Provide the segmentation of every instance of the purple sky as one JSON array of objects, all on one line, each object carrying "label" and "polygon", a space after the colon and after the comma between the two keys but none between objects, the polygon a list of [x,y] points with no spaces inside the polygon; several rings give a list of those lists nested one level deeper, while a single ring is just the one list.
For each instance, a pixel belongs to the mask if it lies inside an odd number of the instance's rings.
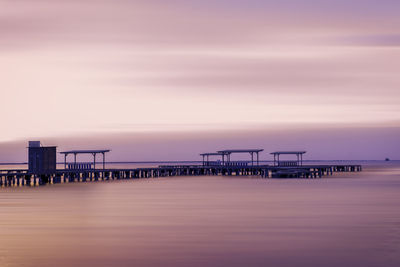
[{"label": "purple sky", "polygon": [[81,148],[112,148],[111,160],[143,160],[198,159],[197,154],[224,148],[261,147],[268,151],[278,149],[307,149],[311,158],[380,159],[385,157],[400,158],[400,104],[400,1],[382,0],[327,1],[323,0],[271,1],[242,0],[164,1],[159,0],[133,1],[99,1],[21,0],[23,1],[0,1],[0,83],[1,101],[0,162],[24,161],[26,141],[32,139],[42,140],[46,145],[59,145],[59,150]]}]

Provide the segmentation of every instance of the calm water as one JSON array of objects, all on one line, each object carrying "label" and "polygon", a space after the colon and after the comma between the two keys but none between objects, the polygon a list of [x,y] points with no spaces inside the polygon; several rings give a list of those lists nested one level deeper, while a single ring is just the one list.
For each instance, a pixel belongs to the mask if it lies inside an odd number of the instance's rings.
[{"label": "calm water", "polygon": [[228,177],[183,177],[56,185],[39,187],[0,188],[0,266],[199,266],[388,266],[400,266],[400,163],[385,164],[375,163],[366,167],[364,172],[343,174],[317,180],[288,180]]}]

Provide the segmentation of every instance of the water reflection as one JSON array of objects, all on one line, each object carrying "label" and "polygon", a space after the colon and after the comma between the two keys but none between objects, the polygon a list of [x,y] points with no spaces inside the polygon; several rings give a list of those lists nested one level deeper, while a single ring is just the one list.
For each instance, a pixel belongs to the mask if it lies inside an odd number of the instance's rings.
[{"label": "water reflection", "polygon": [[318,180],[279,180],[233,177],[176,177],[153,179],[125,180],[97,183],[72,183],[59,186],[4,188],[0,190],[0,266],[317,266],[400,266],[400,214],[398,210],[400,203],[400,168],[396,166],[388,167],[373,166],[367,168],[361,173],[348,173]]}]

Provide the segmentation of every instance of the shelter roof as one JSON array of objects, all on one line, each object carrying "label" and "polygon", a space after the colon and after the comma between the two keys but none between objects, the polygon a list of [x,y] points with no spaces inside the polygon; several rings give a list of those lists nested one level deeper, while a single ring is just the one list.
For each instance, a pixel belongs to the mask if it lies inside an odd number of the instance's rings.
[{"label": "shelter roof", "polygon": [[277,152],[273,152],[269,154],[276,154],[274,155],[281,154],[290,154],[295,155],[304,154],[307,152],[305,151],[275,151]]},{"label": "shelter roof", "polygon": [[223,154],[240,153],[245,153],[260,152],[265,150],[263,149],[235,149],[231,150],[224,150],[218,151],[218,153]]},{"label": "shelter roof", "polygon": [[199,155],[204,156],[209,156],[218,155],[222,155],[222,153],[214,152],[212,153],[203,153]]},{"label": "shelter roof", "polygon": [[109,152],[112,150],[105,149],[103,150],[73,150],[60,152],[60,154],[87,154],[100,153],[104,153]]}]

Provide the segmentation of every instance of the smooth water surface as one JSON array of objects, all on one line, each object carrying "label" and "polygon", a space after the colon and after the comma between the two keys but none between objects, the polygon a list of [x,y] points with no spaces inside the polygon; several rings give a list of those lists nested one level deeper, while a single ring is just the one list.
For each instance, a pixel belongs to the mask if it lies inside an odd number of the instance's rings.
[{"label": "smooth water surface", "polygon": [[0,266],[223,266],[387,266],[400,266],[400,164],[371,164],[361,173],[346,173],[315,180],[291,179],[262,179],[254,177],[181,177],[50,185],[38,187],[0,188]]}]

